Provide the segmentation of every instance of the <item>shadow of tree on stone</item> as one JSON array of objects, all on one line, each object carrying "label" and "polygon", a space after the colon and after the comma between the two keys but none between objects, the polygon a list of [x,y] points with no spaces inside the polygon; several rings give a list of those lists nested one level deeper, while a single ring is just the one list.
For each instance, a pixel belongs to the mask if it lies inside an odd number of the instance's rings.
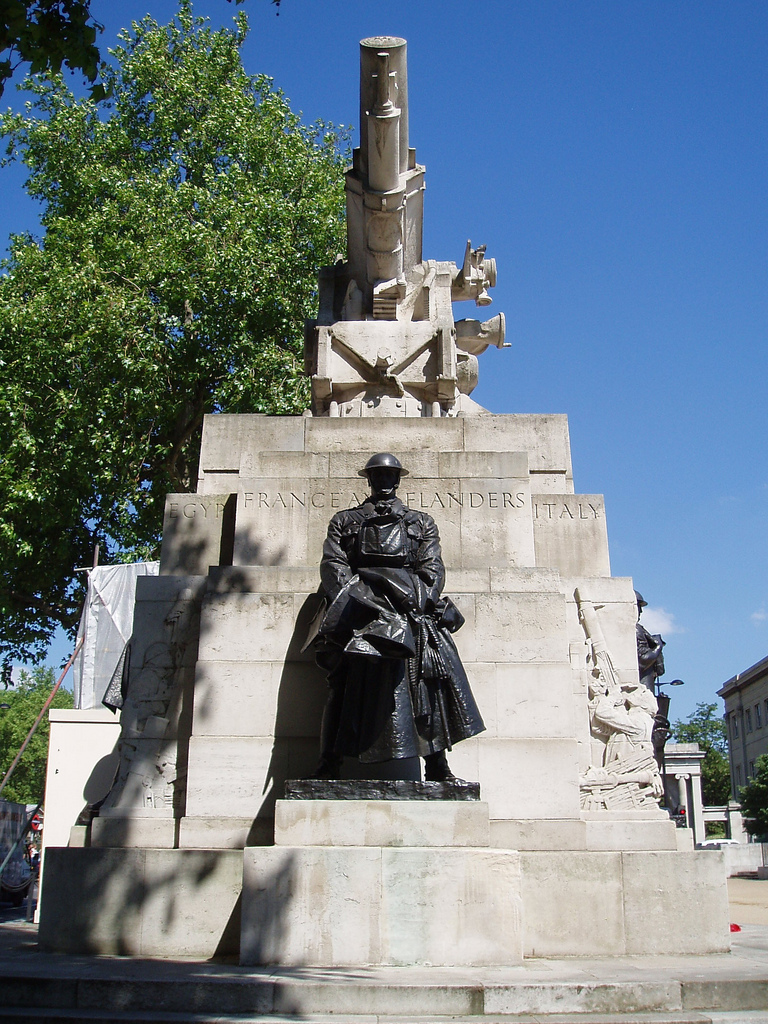
[{"label": "shadow of tree on stone", "polygon": [[318,611],[322,598],[319,590],[305,598],[298,613],[283,665],[278,692],[273,732],[273,746],[263,791],[264,798],[258,812],[259,817],[274,818],[275,800],[283,798],[285,779],[306,777],[312,772],[318,760],[320,727],[327,689],[323,673],[316,664],[312,649],[303,651],[310,627]]}]

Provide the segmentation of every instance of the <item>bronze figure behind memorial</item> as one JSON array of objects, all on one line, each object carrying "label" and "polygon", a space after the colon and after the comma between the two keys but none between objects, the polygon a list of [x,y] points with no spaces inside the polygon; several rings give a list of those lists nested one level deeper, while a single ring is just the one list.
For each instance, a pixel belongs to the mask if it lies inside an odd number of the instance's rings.
[{"label": "bronze figure behind memorial", "polygon": [[450,599],[441,597],[445,576],[437,527],[430,515],[407,508],[395,495],[404,468],[393,454],[374,454],[359,475],[367,475],[372,493],[361,506],[336,513],[329,523],[320,569],[326,604],[314,640],[317,662],[328,674],[329,691],[321,732],[321,756],[315,777],[339,778],[344,755],[368,763],[424,756],[426,781],[453,781],[445,753],[455,743],[485,730],[451,634],[463,625],[463,617]]}]

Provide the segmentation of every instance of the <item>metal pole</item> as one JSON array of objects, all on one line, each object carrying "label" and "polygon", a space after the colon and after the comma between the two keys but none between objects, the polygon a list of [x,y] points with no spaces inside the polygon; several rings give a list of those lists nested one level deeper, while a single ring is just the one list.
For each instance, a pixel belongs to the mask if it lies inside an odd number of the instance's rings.
[{"label": "metal pole", "polygon": [[44,704],[21,747],[16,755],[0,785],[0,796],[12,774],[19,762],[23,753],[39,725],[72,664],[83,645],[84,637],[81,637],[53,689]]}]

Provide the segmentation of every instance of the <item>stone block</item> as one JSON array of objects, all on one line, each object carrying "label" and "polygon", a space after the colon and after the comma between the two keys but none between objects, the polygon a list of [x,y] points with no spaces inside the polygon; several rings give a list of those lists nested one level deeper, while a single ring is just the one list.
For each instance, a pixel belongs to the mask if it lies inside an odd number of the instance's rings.
[{"label": "stone block", "polygon": [[[488,801],[491,819],[577,819],[579,815],[579,800],[576,744],[574,740],[544,736],[536,738],[478,738],[478,764],[482,798]],[[456,747],[457,754],[471,740]]]},{"label": "stone block", "polygon": [[514,964],[522,960],[522,914],[520,856],[516,851],[448,848],[438,849],[389,849],[382,850],[382,931],[390,962],[396,964],[489,966]]},{"label": "stone block", "polygon": [[394,417],[351,419],[314,417],[305,419],[306,439],[306,450],[310,452],[358,452],[372,454],[387,450],[400,457],[400,452],[417,451],[461,451],[464,447],[465,418],[404,418]]},{"label": "stone block", "polygon": [[213,570],[209,576],[207,591],[212,596],[224,596],[234,593],[267,593],[304,594],[315,591],[319,585],[319,573],[318,566],[303,567],[291,566],[238,566]]},{"label": "stone block", "polygon": [[568,658],[568,645],[565,630],[565,602],[561,594],[532,593],[518,594],[492,593],[475,595],[475,609],[478,625],[482,630],[482,660],[514,664],[542,662],[565,662]]},{"label": "stone block", "polygon": [[[409,475],[402,477],[401,490],[408,486],[410,478],[414,476],[421,480],[438,478],[442,475],[439,470],[439,460],[442,456],[436,451],[416,448],[399,452],[398,457]],[[357,482],[365,488],[365,479],[358,476],[367,461],[366,453],[355,450],[338,451],[334,450],[326,456],[329,460],[329,476],[333,479],[344,479]],[[371,455],[376,453],[371,451]]]},{"label": "stone block", "polygon": [[318,479],[323,480],[329,476],[329,458],[328,454],[308,453],[301,451],[262,451],[246,450],[242,452],[239,469],[239,475],[242,480],[258,481],[279,478]]},{"label": "stone block", "polygon": [[201,736],[275,736],[279,737],[318,736],[321,718],[327,695],[327,686],[324,675],[316,665],[306,662],[222,662],[199,662],[195,683],[194,734]]},{"label": "stone block", "polygon": [[327,480],[312,481],[305,476],[239,480],[232,565],[308,565],[309,553],[307,547],[308,525],[312,503],[322,495],[324,500],[329,489]]},{"label": "stone block", "polygon": [[242,920],[240,963],[246,965],[342,966],[383,962],[380,937],[381,851],[374,848],[324,848],[264,847],[244,850]]},{"label": "stone block", "polygon": [[438,454],[438,472],[432,475],[442,478],[489,478],[498,480],[517,478],[528,481],[528,454],[523,451],[449,451]]},{"label": "stone block", "polygon": [[452,595],[467,593],[485,593],[491,589],[491,577],[489,568],[482,568],[470,569],[451,566],[446,568],[446,582],[444,593]]},{"label": "stone block", "polygon": [[572,819],[538,819],[516,820],[508,819],[494,820],[490,821],[491,845],[497,848],[525,851],[586,851],[586,829],[584,821]]},{"label": "stone block", "polygon": [[539,664],[496,665],[496,706],[498,735],[517,738],[528,737],[572,738],[575,734],[573,687],[572,671],[569,665],[538,663]]},{"label": "stone block", "polygon": [[198,657],[202,661],[234,661],[257,662],[282,661],[287,657],[296,626],[296,612],[293,594],[277,593],[237,593],[224,596],[213,595],[205,599],[202,611],[202,622]]},{"label": "stone block", "polygon": [[503,567],[508,565],[535,566],[534,547],[530,513],[530,493],[527,479],[498,479],[474,477],[460,482],[462,501],[460,516],[461,532],[461,546],[460,565],[470,568]]},{"label": "stone block", "polygon": [[243,454],[249,452],[304,451],[304,417],[270,417],[257,414],[216,414],[206,416],[204,420],[200,460],[200,474],[202,486],[197,488],[203,492],[205,476],[210,473],[226,471],[238,473]]},{"label": "stone block", "polygon": [[515,852],[448,848],[304,847],[248,848],[244,853],[244,871],[241,958],[243,964],[273,964],[329,967],[374,964],[401,966],[416,964],[443,966],[458,964],[479,966],[520,962],[522,953],[519,858]]},{"label": "stone block", "polygon": [[175,576],[196,574],[206,575],[210,566],[231,564],[234,538],[236,495],[228,493],[214,494],[185,494],[166,494],[160,562],[160,574]]},{"label": "stone block", "polygon": [[533,533],[535,545],[535,565],[557,569],[564,575],[610,576],[610,565],[604,503],[602,495],[546,494],[533,493],[531,499]]},{"label": "stone block", "polygon": [[586,827],[587,849],[599,851],[619,851],[624,850],[647,851],[677,851],[677,828],[665,813],[653,817],[638,815],[633,821],[630,816],[632,812],[627,812],[627,817],[608,821],[606,816],[600,819],[599,812],[588,813],[583,811]]},{"label": "stone block", "polygon": [[560,575],[556,570],[539,567],[511,566],[499,567],[491,566],[489,572],[490,590],[495,593],[511,593],[515,594],[530,593],[555,593],[559,594],[563,591]]},{"label": "stone block", "polygon": [[47,851],[39,940],[42,947],[55,952],[148,956],[167,956],[170,949],[177,956],[204,958],[237,952],[239,927],[238,898],[241,890],[242,854],[238,851],[103,849],[59,849]]},{"label": "stone block", "polygon": [[720,853],[711,851],[696,851],[688,853],[668,852],[626,852],[622,853],[626,940],[626,953],[632,955],[706,953],[727,952],[730,947],[730,920],[724,862]]},{"label": "stone block", "polygon": [[637,611],[632,579],[627,577],[593,577],[587,578],[563,577],[562,588],[567,597],[567,629],[571,641],[580,645],[584,656],[586,656],[585,633],[578,617],[578,609],[573,595],[577,588],[582,599],[592,602],[595,606],[601,629],[605,637],[612,661],[622,681],[637,680],[637,651],[635,633]]},{"label": "stone block", "polygon": [[270,737],[193,736],[190,740],[186,814],[195,817],[243,817],[272,816],[275,794],[271,789],[278,788],[281,797],[283,783],[288,774],[287,753],[284,740],[280,746]]},{"label": "stone block", "polygon": [[470,847],[485,847],[489,845],[488,805],[479,801],[429,800],[278,800],[275,809],[275,844],[283,846]]},{"label": "stone block", "polygon": [[617,853],[584,853],[576,851],[529,851],[520,853],[521,862],[524,932],[524,955],[539,957],[554,957],[571,955],[594,956],[621,955],[625,950],[626,942],[622,899],[623,887],[621,855]]},{"label": "stone block", "polygon": [[[580,981],[525,982],[505,985],[487,985],[484,990],[484,1007],[486,1014],[511,1015],[502,1019],[529,1023],[549,1021],[559,1024],[573,1024],[580,1020],[587,1024],[615,1024],[635,1022],[655,1022],[663,1024],[698,1024],[697,1017],[676,1012],[680,1005],[680,983],[676,980],[618,980],[610,983],[601,979]],[[710,1024],[703,1019],[700,1024]]]},{"label": "stone block", "polygon": [[175,846],[175,820],[169,807],[168,813],[161,816],[149,816],[137,814],[115,812],[94,818],[91,824],[91,832],[90,843],[91,847],[111,848],[116,847],[144,849],[148,848],[171,849]]},{"label": "stone block", "polygon": [[247,846],[258,846],[271,845],[274,841],[274,832],[273,819],[265,817],[253,818],[219,817],[213,816],[207,817],[186,816],[180,819],[178,847],[182,849],[230,849],[241,850]]},{"label": "stone block", "polygon": [[464,419],[464,449],[469,452],[528,452],[529,466],[532,473],[556,474],[572,481],[571,460],[567,416],[563,414],[546,415],[536,414],[514,414],[510,415],[491,415]]}]

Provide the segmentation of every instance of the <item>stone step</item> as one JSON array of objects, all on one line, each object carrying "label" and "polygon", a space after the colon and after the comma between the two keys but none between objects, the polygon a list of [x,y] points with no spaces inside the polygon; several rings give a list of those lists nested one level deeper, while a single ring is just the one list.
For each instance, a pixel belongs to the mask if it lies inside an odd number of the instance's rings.
[{"label": "stone step", "polygon": [[768,980],[738,977],[684,981],[656,979],[606,982],[580,980],[493,982],[451,981],[449,971],[432,980],[427,970],[410,979],[374,979],[355,969],[328,977],[326,972],[305,969],[299,975],[228,971],[214,976],[204,964],[175,977],[156,969],[136,977],[136,965],[129,961],[99,965],[100,969],[79,971],[73,963],[68,970],[0,975],[0,1024],[17,1021],[195,1021],[199,1024],[247,1021],[313,1021],[337,1024],[440,1024],[444,1021],[489,1024],[502,1021],[589,1024],[647,1022],[655,1024],[704,1024],[712,1020],[750,1020],[750,1014],[768,1008]]},{"label": "stone step", "polygon": [[768,1013],[744,1011],[710,1014],[699,1012],[673,1012],[651,1013],[497,1015],[443,1016],[347,1014],[271,1015],[237,1015],[139,1012],[106,1010],[0,1008],[0,1024],[768,1024]]}]

